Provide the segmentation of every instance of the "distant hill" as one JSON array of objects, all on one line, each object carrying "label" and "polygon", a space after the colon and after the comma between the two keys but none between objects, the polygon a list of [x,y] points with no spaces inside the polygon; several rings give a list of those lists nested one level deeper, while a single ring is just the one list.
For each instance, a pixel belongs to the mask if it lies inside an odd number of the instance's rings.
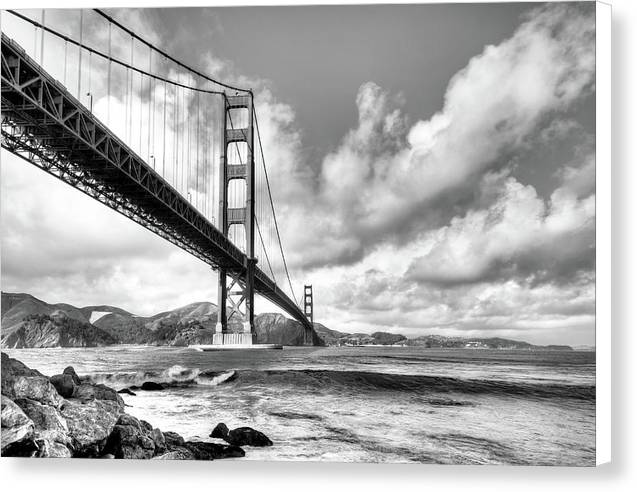
[{"label": "distant hill", "polygon": [[33,315],[50,315],[57,311],[63,311],[68,317],[86,323],[90,321],[81,310],[70,305],[66,304],[49,304],[28,294],[20,293],[6,293],[2,292],[0,304],[2,316],[2,328],[10,328],[22,322],[25,317]]},{"label": "distant hill", "polygon": [[407,340],[407,345],[414,346],[422,346],[432,348],[467,348],[514,349],[524,349],[531,350],[535,349],[552,350],[572,350],[571,346],[563,345],[554,345],[540,346],[531,344],[523,341],[519,341],[496,337],[487,338],[465,337],[447,337],[435,335],[426,335]]},{"label": "distant hill", "polygon": [[110,345],[117,343],[116,339],[104,331],[90,324],[68,317],[64,311],[58,310],[50,314],[32,314],[24,317],[22,321],[8,328],[2,328],[2,348],[34,348],[57,347],[92,347]]},{"label": "distant hill", "polygon": [[[67,304],[49,304],[28,294],[3,292],[1,296],[1,348],[50,347],[88,347],[122,343],[129,344],[170,345],[211,344],[217,319],[217,306],[209,302],[197,302],[148,317],[138,316],[120,308],[107,305],[88,306],[80,308]],[[372,345],[395,345],[418,346],[428,348],[473,348],[543,350],[572,350],[570,346],[562,345],[537,346],[526,342],[502,338],[448,337],[436,335],[425,335],[409,339],[402,335],[385,332],[365,333],[347,333],[330,329],[319,323],[314,323],[313,345],[349,346]],[[264,313],[255,317],[255,329],[258,343],[273,343],[285,345],[304,345],[304,329],[301,323],[273,313]]]},{"label": "distant hill", "polygon": [[428,348],[465,348],[516,349],[539,350],[572,350],[571,346],[563,345],[538,346],[525,342],[500,338],[448,337],[436,335],[425,335],[410,339],[402,335],[383,332],[376,332],[371,334],[357,333],[352,334],[328,329],[322,326],[315,326],[318,336],[324,341],[326,345],[337,346],[384,345],[417,346]]},{"label": "distant hill", "polygon": [[[305,328],[301,323],[295,320],[289,319],[280,314],[266,313],[257,316],[255,319],[255,328],[257,336],[257,343],[274,343],[284,345],[303,345],[305,337]],[[312,331],[312,344],[322,346],[324,343],[316,331]]]},{"label": "distant hill", "polygon": [[[97,346],[122,343],[131,344],[168,345],[211,344],[217,319],[217,306],[208,302],[199,302],[147,317],[137,316],[123,309],[107,305],[88,306],[79,308],[66,304],[49,304],[28,294],[3,293],[1,297],[2,325],[0,346],[10,348],[69,346],[80,347]],[[278,314],[263,314],[255,317],[255,328],[258,343],[274,343],[288,345],[304,345],[304,329],[301,323]],[[316,345],[324,344],[317,334],[313,332],[313,340]]]},{"label": "distant hill", "polygon": [[347,334],[339,331],[330,329],[319,323],[314,323],[314,328],[319,338],[323,341],[325,345],[339,345],[338,341]]}]

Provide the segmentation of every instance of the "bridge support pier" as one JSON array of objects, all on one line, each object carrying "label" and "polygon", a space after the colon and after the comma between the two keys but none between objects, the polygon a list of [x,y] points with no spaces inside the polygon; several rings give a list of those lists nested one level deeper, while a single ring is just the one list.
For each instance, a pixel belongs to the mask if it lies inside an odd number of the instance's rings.
[{"label": "bridge support pier", "polygon": [[[251,93],[245,95],[225,96],[221,140],[223,144],[220,160],[219,193],[219,212],[220,226],[225,236],[230,236],[230,228],[242,227],[245,233],[245,249],[239,244],[235,244],[244,250],[247,258],[244,265],[239,271],[219,268],[218,309],[218,318],[213,339],[214,344],[252,345],[257,342],[254,327],[254,277],[257,260],[254,255],[255,211],[255,176],[253,148],[254,144],[253,131],[253,97]],[[230,184],[234,179],[245,182],[245,203],[237,205],[233,196],[233,207],[229,207],[229,195]],[[246,149],[243,156],[240,150],[240,143]],[[239,128],[234,127],[235,122],[246,126]],[[232,147],[237,152],[230,152]]]},{"label": "bridge support pier", "polygon": [[[304,285],[304,314],[308,319],[312,327],[313,325],[313,292],[312,285]],[[312,345],[313,343],[311,330],[306,327],[304,335],[304,341],[305,345]]]}]

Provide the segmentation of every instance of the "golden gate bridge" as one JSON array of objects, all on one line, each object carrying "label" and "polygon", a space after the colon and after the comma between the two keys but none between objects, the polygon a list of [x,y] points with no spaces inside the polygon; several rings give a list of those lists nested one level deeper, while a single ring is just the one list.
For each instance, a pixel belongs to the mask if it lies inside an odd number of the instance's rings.
[{"label": "golden gate bridge", "polygon": [[3,11],[12,22],[3,22],[1,68],[1,146],[208,263],[218,274],[218,314],[213,343],[250,345],[256,342],[254,326],[254,295],[260,294],[304,325],[306,345],[312,342],[313,298],[311,286],[305,286],[301,305],[295,295],[280,235],[252,90],[226,84],[184,64],[98,8],[90,10]]}]

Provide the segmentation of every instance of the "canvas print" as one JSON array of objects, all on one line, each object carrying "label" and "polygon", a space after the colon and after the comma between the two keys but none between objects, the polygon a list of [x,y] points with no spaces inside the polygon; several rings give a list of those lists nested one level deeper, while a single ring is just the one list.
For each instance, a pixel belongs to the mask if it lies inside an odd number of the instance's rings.
[{"label": "canvas print", "polygon": [[2,457],[297,461],[592,466],[596,456],[595,244],[595,5],[591,2],[163,8],[2,10],[1,121]]}]

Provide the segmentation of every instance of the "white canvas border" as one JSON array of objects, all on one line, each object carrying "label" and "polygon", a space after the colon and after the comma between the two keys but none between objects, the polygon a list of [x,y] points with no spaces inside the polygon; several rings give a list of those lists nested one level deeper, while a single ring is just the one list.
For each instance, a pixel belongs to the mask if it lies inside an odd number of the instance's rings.
[{"label": "white canvas border", "polygon": [[597,465],[610,462],[611,458],[611,331],[612,323],[611,300],[611,272],[612,268],[611,253],[612,214],[611,199],[611,23],[612,8],[608,3],[596,2],[596,9],[596,461]]}]

